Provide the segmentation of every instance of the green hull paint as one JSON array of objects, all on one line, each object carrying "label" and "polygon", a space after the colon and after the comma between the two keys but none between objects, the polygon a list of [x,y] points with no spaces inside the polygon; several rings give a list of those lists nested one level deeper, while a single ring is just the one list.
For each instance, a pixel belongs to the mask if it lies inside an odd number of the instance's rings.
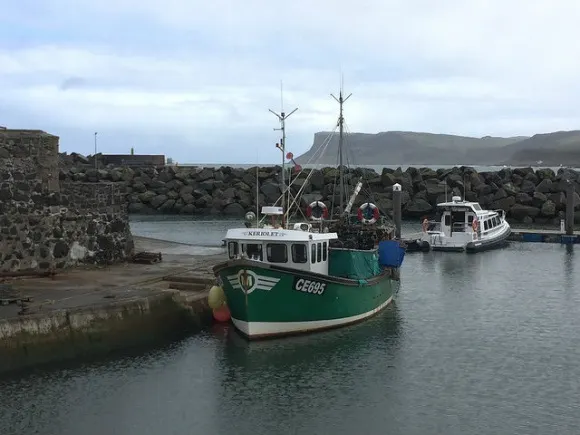
[{"label": "green hull paint", "polygon": [[[398,280],[392,278],[388,273],[367,282],[333,278],[325,275],[280,268],[270,268],[262,263],[245,260],[232,260],[214,268],[222,283],[232,318],[250,323],[257,322],[316,322],[350,318],[367,314],[386,304],[394,296],[394,292],[398,287]],[[318,293],[296,290],[296,281],[301,278],[321,283]],[[245,278],[239,274],[247,270],[250,277],[246,279],[246,287],[250,290],[247,294],[242,287]],[[257,288],[252,288],[252,284],[257,284]],[[324,283],[324,291],[320,291]],[[316,288],[313,284],[312,289]]]}]

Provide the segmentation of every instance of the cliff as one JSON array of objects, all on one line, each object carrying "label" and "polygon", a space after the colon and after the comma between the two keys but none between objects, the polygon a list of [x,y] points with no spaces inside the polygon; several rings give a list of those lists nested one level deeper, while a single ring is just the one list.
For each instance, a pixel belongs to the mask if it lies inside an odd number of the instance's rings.
[{"label": "cliff", "polygon": [[[562,164],[570,166],[580,166],[580,131],[569,131],[538,134],[531,137],[513,137],[505,138],[488,136],[479,138],[440,134],[392,131],[375,134],[353,133],[345,136],[345,148],[351,165],[451,165],[455,164],[482,165],[536,165],[540,159],[545,166],[558,166]],[[298,163],[303,164],[309,161],[321,164],[336,165],[338,149],[338,134],[334,133],[321,158],[317,159],[320,154],[321,146],[329,135],[329,132],[320,132],[315,134],[313,144],[307,152],[295,159]]]}]

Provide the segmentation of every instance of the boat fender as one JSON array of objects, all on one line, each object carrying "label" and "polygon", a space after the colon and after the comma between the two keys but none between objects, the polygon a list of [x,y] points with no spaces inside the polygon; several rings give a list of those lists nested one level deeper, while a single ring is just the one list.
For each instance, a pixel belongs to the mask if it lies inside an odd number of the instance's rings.
[{"label": "boat fender", "polygon": [[422,222],[422,226],[423,232],[428,232],[429,222],[427,218],[423,218],[425,219]]},{"label": "boat fender", "polygon": [[315,201],[308,205],[306,210],[306,214],[308,218],[315,221],[319,221],[328,217],[328,209],[326,205],[321,201]]},{"label": "boat fender", "polygon": [[[378,209],[375,204],[367,202],[361,205],[358,210],[358,220],[365,224],[373,224],[378,221],[380,217],[380,213]],[[372,217],[368,217],[368,213],[367,209],[372,210]]]}]

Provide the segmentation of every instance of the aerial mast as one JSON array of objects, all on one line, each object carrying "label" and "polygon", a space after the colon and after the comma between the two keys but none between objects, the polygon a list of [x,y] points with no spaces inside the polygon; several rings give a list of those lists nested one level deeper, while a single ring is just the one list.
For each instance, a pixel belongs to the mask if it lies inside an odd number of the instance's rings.
[{"label": "aerial mast", "polygon": [[345,98],[343,96],[342,82],[338,99],[332,93],[331,96],[338,102],[340,107],[338,124],[339,128],[339,164],[340,186],[340,205],[341,213],[344,209],[344,200],[345,196],[344,183],[343,155],[343,140],[344,124],[343,109],[343,105],[350,97],[352,93]]},{"label": "aerial mast", "polygon": [[[279,144],[275,144],[282,151],[282,175],[281,179],[282,187],[282,198],[281,205],[284,213],[286,212],[285,207],[285,196],[286,192],[285,179],[285,161],[286,157],[285,148],[286,137],[285,122],[290,116],[298,110],[296,107],[294,110],[287,114],[284,112],[283,101],[283,92],[282,81],[281,83],[281,110],[280,114],[277,113],[270,109],[268,110],[272,113],[279,119],[280,124],[280,128],[274,128],[274,130],[282,132],[282,137]],[[282,222],[284,228],[286,223]]]}]

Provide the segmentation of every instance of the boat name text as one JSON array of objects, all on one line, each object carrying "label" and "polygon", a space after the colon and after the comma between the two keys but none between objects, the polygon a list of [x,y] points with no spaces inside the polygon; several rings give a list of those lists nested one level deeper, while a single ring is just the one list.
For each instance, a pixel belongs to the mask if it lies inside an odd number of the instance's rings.
[{"label": "boat name text", "polygon": [[302,278],[297,278],[294,282],[294,288],[295,290],[307,293],[321,295],[324,293],[327,284]]},{"label": "boat name text", "polygon": [[243,234],[249,236],[268,237],[283,237],[286,235],[282,232],[278,231],[248,231]]}]

